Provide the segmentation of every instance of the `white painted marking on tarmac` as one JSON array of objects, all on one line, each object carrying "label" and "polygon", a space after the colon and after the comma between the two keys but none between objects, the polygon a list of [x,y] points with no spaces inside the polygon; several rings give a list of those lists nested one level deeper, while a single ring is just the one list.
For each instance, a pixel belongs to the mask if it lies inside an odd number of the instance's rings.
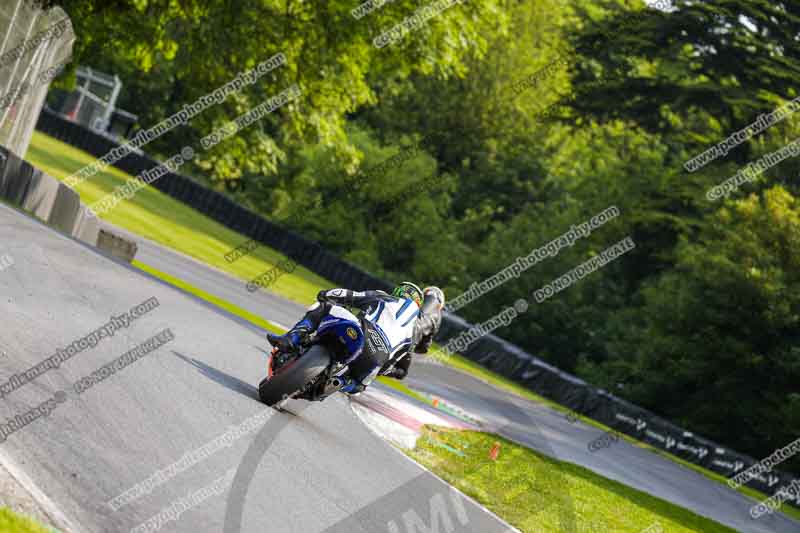
[{"label": "white painted marking on tarmac", "polygon": [[77,533],[83,530],[74,525],[61,510],[33,481],[6,453],[0,453],[0,463],[10,474],[31,496],[41,507],[44,512],[48,515],[57,527],[67,533]]}]

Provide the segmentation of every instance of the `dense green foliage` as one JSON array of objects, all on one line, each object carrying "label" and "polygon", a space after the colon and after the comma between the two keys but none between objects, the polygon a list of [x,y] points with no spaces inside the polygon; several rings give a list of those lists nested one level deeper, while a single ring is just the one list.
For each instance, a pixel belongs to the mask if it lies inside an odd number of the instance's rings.
[{"label": "dense green foliage", "polygon": [[[126,84],[122,106],[140,115],[145,128],[279,51],[288,55],[288,65],[155,142],[147,150],[165,157],[296,82],[305,95],[202,156],[191,173],[221,190],[225,180],[241,180],[247,187],[235,194],[237,200],[312,237],[349,260],[387,278],[409,278],[444,287],[449,299],[610,206],[621,209],[620,217],[458,311],[469,320],[482,321],[629,235],[637,248],[539,305],[498,334],[561,367],[736,449],[763,457],[800,435],[800,361],[797,294],[800,232],[796,159],[789,158],[719,202],[708,201],[705,191],[734,175],[741,166],[794,140],[798,129],[791,117],[756,135],[696,172],[686,172],[684,162],[798,95],[800,4],[737,0],[689,4],[679,0],[671,13],[650,9],[640,2],[602,0],[484,0],[453,5],[395,44],[377,49],[371,40],[415,11],[419,2],[395,0],[358,21],[349,13],[358,1],[299,2],[291,0],[62,2],[77,28],[76,62],[119,74]],[[800,472],[800,459],[786,466]]]}]

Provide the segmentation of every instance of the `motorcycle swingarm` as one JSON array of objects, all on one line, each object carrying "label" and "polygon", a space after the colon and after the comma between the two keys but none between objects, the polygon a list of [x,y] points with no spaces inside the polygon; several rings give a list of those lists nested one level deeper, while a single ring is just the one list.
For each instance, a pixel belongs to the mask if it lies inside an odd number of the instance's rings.
[{"label": "motorcycle swingarm", "polygon": [[345,383],[341,378],[349,369],[345,366],[338,366],[334,367],[329,367],[321,374],[317,378],[308,388],[309,389],[300,397],[310,401],[322,401],[340,389]]}]

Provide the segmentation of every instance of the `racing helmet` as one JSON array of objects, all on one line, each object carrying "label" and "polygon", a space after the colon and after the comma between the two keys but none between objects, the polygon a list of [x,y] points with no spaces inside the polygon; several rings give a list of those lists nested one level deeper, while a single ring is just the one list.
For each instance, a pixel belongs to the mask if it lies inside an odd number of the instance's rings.
[{"label": "racing helmet", "polygon": [[414,301],[417,305],[421,307],[423,299],[423,291],[416,285],[410,282],[401,282],[392,290],[392,295],[399,298],[410,299]]},{"label": "racing helmet", "polygon": [[423,298],[425,306],[432,310],[439,311],[443,309],[445,302],[445,296],[442,290],[438,287],[434,286],[424,288],[423,293]]}]

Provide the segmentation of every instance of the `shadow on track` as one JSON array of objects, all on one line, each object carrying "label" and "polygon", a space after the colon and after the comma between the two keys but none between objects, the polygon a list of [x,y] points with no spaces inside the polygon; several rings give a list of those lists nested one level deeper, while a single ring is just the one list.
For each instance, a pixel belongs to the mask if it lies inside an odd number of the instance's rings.
[{"label": "shadow on track", "polygon": [[171,351],[175,356],[198,369],[204,375],[213,381],[233,391],[258,401],[260,401],[257,388],[254,386],[195,359],[183,355],[175,351]]}]

